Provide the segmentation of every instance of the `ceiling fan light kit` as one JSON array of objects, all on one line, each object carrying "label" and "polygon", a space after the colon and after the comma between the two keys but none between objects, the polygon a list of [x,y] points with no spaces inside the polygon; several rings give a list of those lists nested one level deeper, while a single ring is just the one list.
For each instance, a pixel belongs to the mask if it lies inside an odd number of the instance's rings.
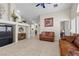
[{"label": "ceiling fan light kit", "polygon": [[57,4],[52,5],[55,7],[56,7],[59,5]]}]

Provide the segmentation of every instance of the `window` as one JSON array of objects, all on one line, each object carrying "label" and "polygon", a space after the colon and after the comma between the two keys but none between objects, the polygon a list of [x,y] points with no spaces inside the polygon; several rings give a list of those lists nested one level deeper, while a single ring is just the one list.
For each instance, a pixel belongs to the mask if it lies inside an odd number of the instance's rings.
[{"label": "window", "polygon": [[77,14],[79,11],[79,5],[78,3],[77,10]]}]

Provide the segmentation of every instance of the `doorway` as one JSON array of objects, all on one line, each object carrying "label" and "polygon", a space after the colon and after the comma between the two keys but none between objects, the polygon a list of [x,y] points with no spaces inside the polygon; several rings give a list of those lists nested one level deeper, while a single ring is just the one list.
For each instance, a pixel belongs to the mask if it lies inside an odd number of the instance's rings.
[{"label": "doorway", "polygon": [[39,25],[37,24],[32,24],[31,27],[31,38],[38,38],[39,34]]}]

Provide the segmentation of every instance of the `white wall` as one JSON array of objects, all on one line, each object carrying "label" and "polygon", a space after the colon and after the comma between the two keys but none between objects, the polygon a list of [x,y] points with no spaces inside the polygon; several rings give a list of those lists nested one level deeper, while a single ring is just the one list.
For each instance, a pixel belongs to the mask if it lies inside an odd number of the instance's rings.
[{"label": "white wall", "polygon": [[74,33],[76,33],[76,28],[75,30],[76,26],[75,28],[76,24],[75,23],[75,18],[71,20],[71,31],[72,35]]},{"label": "white wall", "polygon": [[78,6],[77,11],[77,17],[76,15],[77,19],[77,32],[79,35],[79,4],[76,6]]},{"label": "white wall", "polygon": [[77,26],[77,8],[78,4],[73,4],[71,8],[71,17],[70,15],[71,23],[71,31],[72,35],[73,33],[77,33],[77,29],[78,31]]},{"label": "white wall", "polygon": [[77,16],[77,32],[79,35],[79,16]]},{"label": "white wall", "polygon": [[[14,8],[16,10],[15,4],[10,4],[10,3],[0,3],[0,6],[3,6],[3,7],[5,11],[4,12],[2,16],[2,19],[1,20],[7,20],[7,21],[10,21],[11,18],[11,14]],[[0,7],[1,8],[1,7]],[[0,11],[1,12],[1,11]],[[9,18],[10,18],[10,19]]]},{"label": "white wall", "polygon": [[2,20],[8,20],[8,4],[6,3],[0,3],[0,9],[2,5],[2,7],[4,10],[4,11],[0,11],[1,12],[2,12]]},{"label": "white wall", "polygon": [[77,9],[77,2],[76,4],[74,3],[71,8],[71,20],[76,17]]},{"label": "white wall", "polygon": [[[60,22],[64,20],[69,20],[69,9],[65,10],[63,10],[59,12],[50,13],[46,14],[40,15],[40,33],[44,31],[50,31],[55,32],[55,36],[57,40],[58,39],[60,38]],[[53,17],[53,27],[44,27],[44,19],[46,18],[50,18],[48,17]]]}]

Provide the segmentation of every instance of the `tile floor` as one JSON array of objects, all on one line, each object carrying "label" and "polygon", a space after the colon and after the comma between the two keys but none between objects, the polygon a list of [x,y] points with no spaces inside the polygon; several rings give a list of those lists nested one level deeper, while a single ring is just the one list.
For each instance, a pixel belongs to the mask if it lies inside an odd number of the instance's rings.
[{"label": "tile floor", "polygon": [[0,55],[7,56],[59,56],[60,55],[59,50],[59,41],[57,40],[54,41],[56,42],[53,42],[41,41],[37,38],[31,38],[33,39],[28,39],[22,40],[16,43],[11,44],[3,47],[0,47]]}]

